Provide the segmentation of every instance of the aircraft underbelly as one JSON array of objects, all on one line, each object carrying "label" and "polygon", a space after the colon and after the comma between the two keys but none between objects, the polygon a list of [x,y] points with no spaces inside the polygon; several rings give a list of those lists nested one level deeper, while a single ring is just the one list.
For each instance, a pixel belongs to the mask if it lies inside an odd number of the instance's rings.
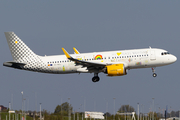
[{"label": "aircraft underbelly", "polygon": [[78,67],[75,66],[70,64],[58,64],[60,65],[49,66],[50,71],[54,73],[54,72],[57,73],[61,74],[62,72],[62,74],[65,73],[75,73],[76,72]]}]

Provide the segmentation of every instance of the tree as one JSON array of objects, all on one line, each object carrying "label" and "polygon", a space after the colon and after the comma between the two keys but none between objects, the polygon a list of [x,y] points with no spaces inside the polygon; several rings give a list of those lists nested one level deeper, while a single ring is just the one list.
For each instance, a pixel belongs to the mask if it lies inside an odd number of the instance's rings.
[{"label": "tree", "polygon": [[[176,116],[176,112],[175,111],[171,111],[170,116],[171,117],[175,117]],[[177,115],[178,115],[178,114],[177,113]]]},{"label": "tree", "polygon": [[104,115],[105,118],[106,116],[109,117],[112,115],[108,112],[107,111]]},{"label": "tree", "polygon": [[[73,107],[67,102],[64,103],[60,105],[57,105],[55,109],[54,114],[62,112],[64,112],[68,113],[69,110],[72,111]],[[61,112],[61,110],[62,110],[62,111]]]},{"label": "tree", "polygon": [[135,110],[132,106],[128,105],[123,105],[119,108],[118,112],[134,112]]}]

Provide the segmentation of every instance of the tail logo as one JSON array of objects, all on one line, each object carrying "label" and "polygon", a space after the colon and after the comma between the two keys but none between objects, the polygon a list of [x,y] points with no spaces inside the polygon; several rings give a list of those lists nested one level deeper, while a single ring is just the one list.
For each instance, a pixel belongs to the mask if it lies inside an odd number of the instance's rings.
[{"label": "tail logo", "polygon": [[19,41],[15,41],[16,45],[18,42]]}]

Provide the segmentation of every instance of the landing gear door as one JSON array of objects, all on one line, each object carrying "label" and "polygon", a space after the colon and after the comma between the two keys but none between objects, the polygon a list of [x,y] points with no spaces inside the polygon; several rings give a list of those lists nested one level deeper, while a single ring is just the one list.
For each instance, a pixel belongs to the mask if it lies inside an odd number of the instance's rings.
[{"label": "landing gear door", "polygon": [[150,52],[150,60],[156,60],[156,57],[155,52],[156,51],[152,50]]}]

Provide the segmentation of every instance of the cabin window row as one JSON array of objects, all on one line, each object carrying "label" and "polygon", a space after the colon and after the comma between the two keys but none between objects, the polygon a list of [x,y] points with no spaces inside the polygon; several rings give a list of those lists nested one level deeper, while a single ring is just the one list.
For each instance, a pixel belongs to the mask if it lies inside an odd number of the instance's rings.
[{"label": "cabin window row", "polygon": [[57,61],[47,62],[48,64],[55,63],[61,63],[68,62],[72,62],[70,60],[66,60],[64,61]]},{"label": "cabin window row", "polygon": [[[114,57],[111,58],[113,59],[116,58],[114,59],[119,58],[125,58],[138,57],[147,57],[148,55],[149,54],[145,55],[138,55],[126,56]],[[110,57],[109,58],[110,60]]]},{"label": "cabin window row", "polygon": [[[145,55],[138,55],[126,56],[122,56],[112,57],[108,57],[108,59],[112,59],[121,58],[125,58],[138,57],[147,57],[149,55],[147,54]],[[82,61],[95,60],[97,59],[82,59]],[[106,57],[103,58],[99,60],[107,59],[106,58]]]},{"label": "cabin window row", "polygon": [[[146,55],[136,55],[128,56],[124,56],[112,57],[112,59],[125,58],[138,57],[144,57],[148,56],[148,54]],[[48,64],[54,63],[58,63],[71,62],[70,60],[66,60],[62,61],[56,61],[48,62]],[[82,59],[82,61],[89,61],[94,60],[96,59]],[[105,57],[100,60],[106,59],[106,57]],[[108,59],[111,59],[109,56]],[[167,54],[167,53],[166,52],[166,54]]]}]

